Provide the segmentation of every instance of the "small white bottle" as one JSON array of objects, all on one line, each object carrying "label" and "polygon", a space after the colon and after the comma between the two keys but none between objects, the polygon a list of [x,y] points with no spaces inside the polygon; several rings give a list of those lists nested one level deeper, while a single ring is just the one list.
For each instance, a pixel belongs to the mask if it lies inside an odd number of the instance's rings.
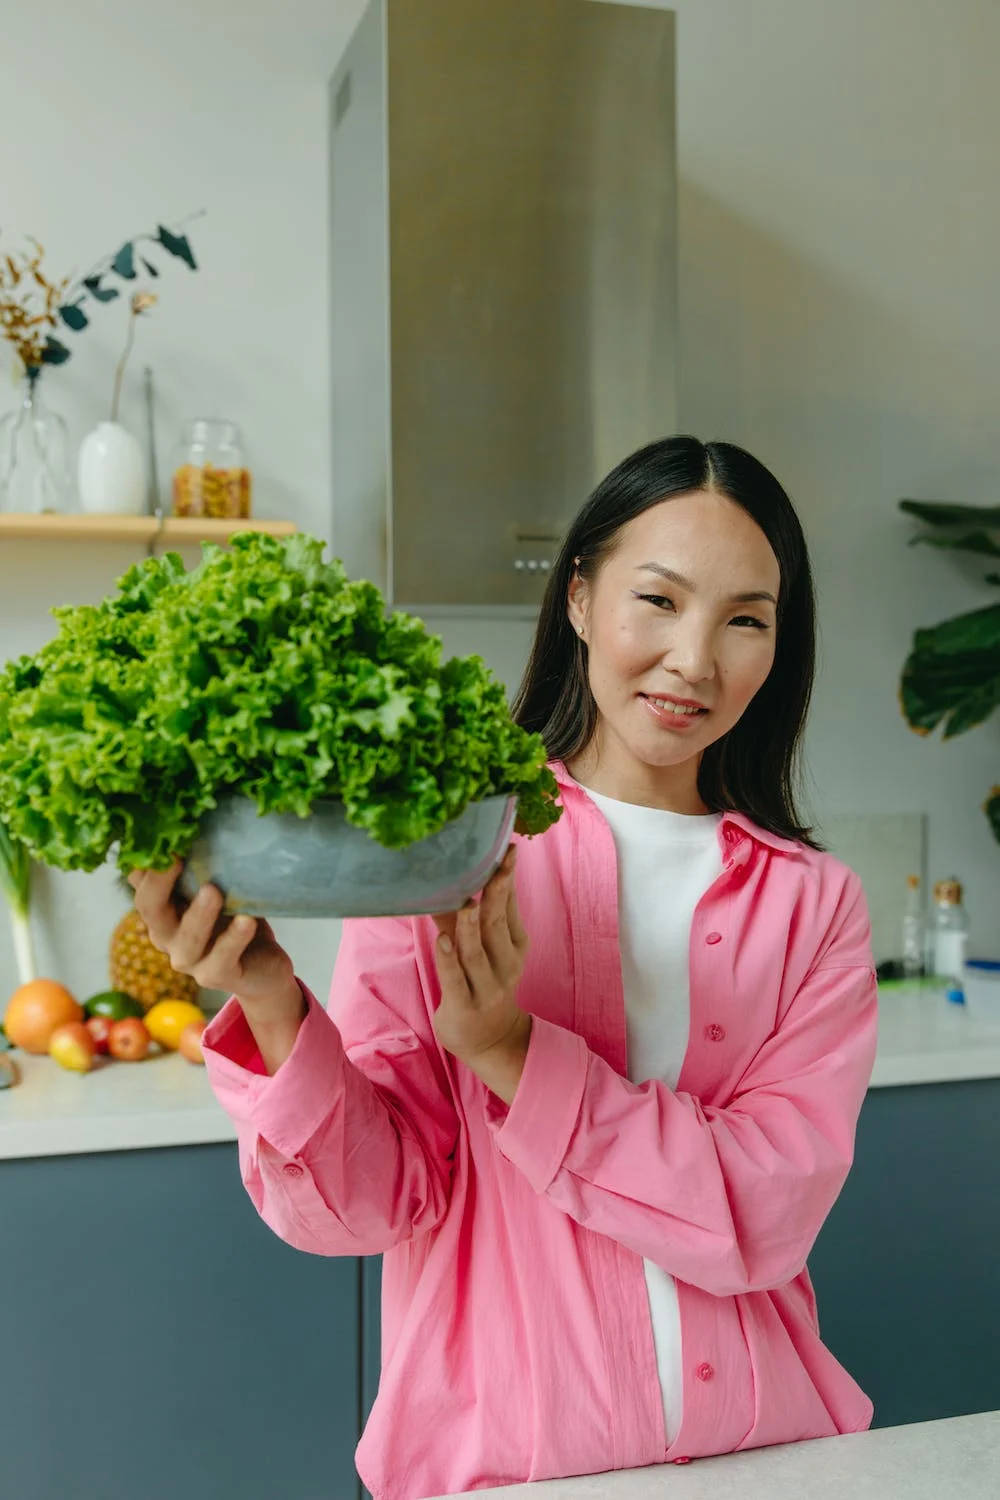
[{"label": "small white bottle", "polygon": [[934,887],[935,911],[933,929],[933,952],[935,977],[943,984],[947,999],[955,1003],[964,1003],[964,966],[969,924],[967,914],[962,901],[962,885],[953,877],[949,880],[937,882]]},{"label": "small white bottle", "polygon": [[907,876],[907,894],[902,921],[902,965],[904,978],[910,979],[919,978],[924,972],[926,944],[924,906],[919,875],[911,874]]}]

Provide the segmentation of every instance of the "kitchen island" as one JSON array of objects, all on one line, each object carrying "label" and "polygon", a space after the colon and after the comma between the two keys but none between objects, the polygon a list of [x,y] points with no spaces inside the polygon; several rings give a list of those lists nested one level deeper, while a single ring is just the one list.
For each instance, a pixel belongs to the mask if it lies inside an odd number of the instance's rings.
[{"label": "kitchen island", "polygon": [[1000,1488],[1000,1412],[994,1411],[791,1444],[760,1448],[694,1461],[684,1466],[668,1464],[598,1475],[474,1491],[478,1500],[667,1500],[799,1500],[804,1494],[811,1500],[940,1500],[943,1495],[959,1500],[995,1500]]}]

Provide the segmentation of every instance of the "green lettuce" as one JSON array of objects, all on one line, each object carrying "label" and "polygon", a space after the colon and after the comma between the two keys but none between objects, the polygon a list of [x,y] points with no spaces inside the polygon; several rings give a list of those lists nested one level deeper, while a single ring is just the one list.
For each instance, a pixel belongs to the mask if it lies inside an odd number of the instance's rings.
[{"label": "green lettuce", "polygon": [[441,660],[441,640],[403,611],[389,611],[373,583],[349,580],[340,561],[323,562],[323,542],[300,533],[284,540],[246,531],[233,536],[229,549],[205,542],[200,563],[188,572],[176,552],[132,566],[118,581],[118,592],[98,604],[54,608],[59,631],[39,652],[8,663],[0,673],[0,814],[34,858],[62,869],[94,870],[116,845],[118,869],[167,868],[174,855],[186,857],[206,813],[228,794],[247,795],[261,812],[308,814],[315,799],[340,799],[348,819],[386,847],[400,848],[435,832],[473,801],[503,792],[518,797],[518,831],[543,833],[562,813],[542,739],[512,722],[503,686],[478,656]]}]

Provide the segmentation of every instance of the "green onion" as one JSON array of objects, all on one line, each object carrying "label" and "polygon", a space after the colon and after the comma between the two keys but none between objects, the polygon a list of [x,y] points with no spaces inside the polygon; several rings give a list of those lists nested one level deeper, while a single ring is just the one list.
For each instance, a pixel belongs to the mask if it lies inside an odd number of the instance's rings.
[{"label": "green onion", "polygon": [[9,905],[16,960],[20,983],[27,983],[36,978],[37,974],[29,917],[32,862],[24,845],[14,838],[0,820],[0,882]]}]

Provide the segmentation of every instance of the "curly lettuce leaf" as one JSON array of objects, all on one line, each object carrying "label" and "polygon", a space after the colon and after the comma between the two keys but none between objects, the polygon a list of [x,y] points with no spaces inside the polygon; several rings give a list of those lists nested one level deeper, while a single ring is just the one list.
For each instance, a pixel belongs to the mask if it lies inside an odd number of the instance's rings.
[{"label": "curly lettuce leaf", "polygon": [[117,845],[119,869],[162,868],[190,849],[204,815],[226,794],[250,796],[260,811],[293,812],[305,818],[317,799],[340,798],[350,821],[388,847],[403,847],[436,831],[474,800],[503,792],[518,797],[518,830],[540,834],[562,813],[542,740],[512,723],[503,688],[478,655],[441,661],[441,643],[418,619],[387,608],[375,585],[348,579],[340,560],[322,561],[323,542],[299,533],[283,540],[250,532],[235,535],[229,549],[203,542],[200,564],[187,572],[178,553],[134,565],[118,580],[118,593],[97,604],[53,609],[60,630],[38,653],[8,663],[0,674],[0,813],[36,859],[67,869],[94,870]]}]

